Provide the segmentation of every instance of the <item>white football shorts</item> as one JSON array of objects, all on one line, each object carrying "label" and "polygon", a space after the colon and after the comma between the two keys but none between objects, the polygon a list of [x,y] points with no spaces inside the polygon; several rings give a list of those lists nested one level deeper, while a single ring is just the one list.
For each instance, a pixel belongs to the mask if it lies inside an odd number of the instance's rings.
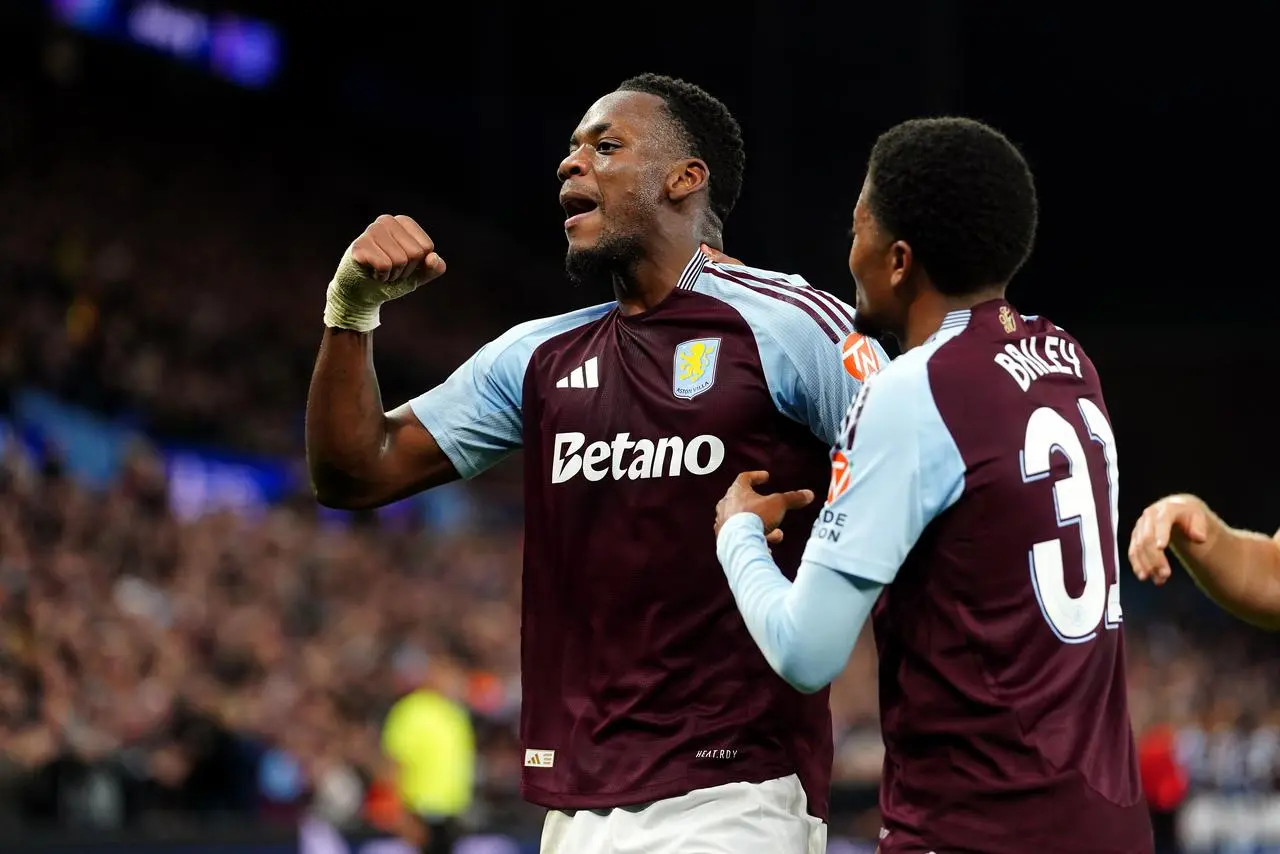
[{"label": "white football shorts", "polygon": [[548,811],[541,839],[540,854],[758,854],[825,854],[827,845],[827,825],[807,812],[807,797],[797,777],[792,775],[759,783],[733,783],[693,791],[686,794],[638,806],[605,810]]}]

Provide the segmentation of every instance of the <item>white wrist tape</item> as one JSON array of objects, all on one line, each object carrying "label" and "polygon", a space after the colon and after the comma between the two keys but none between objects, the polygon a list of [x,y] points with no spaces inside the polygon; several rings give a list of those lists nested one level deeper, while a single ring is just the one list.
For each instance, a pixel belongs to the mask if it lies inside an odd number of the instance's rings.
[{"label": "white wrist tape", "polygon": [[352,258],[352,248],[349,246],[327,289],[324,322],[327,327],[335,327],[365,333],[370,332],[380,326],[380,308],[382,304],[412,292],[426,279],[425,270],[419,270],[405,280],[394,282],[383,282],[368,276],[366,270]]},{"label": "white wrist tape", "polygon": [[371,332],[380,325],[380,304],[367,305],[363,300],[368,294],[351,287],[344,287],[336,277],[328,286],[326,302],[323,318],[325,327],[346,329],[361,332]]}]

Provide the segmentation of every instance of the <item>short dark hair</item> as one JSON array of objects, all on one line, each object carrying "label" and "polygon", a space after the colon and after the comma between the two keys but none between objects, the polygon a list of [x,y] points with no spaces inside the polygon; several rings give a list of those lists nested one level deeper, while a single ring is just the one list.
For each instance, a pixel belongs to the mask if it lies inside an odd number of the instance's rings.
[{"label": "short dark hair", "polygon": [[666,109],[682,133],[691,155],[705,161],[710,171],[708,192],[711,211],[723,222],[734,207],[740,195],[745,164],[745,152],[740,125],[724,104],[697,85],[664,75],[646,73],[624,80],[616,90],[646,93],[663,99]]},{"label": "short dark hair", "polygon": [[949,295],[963,295],[1009,281],[1026,261],[1034,242],[1038,219],[1038,200],[1032,172],[1021,153],[1003,134],[987,125],[968,118],[948,117],[910,120],[892,128],[877,138],[868,163],[870,213],[893,237],[906,241],[938,290]]}]

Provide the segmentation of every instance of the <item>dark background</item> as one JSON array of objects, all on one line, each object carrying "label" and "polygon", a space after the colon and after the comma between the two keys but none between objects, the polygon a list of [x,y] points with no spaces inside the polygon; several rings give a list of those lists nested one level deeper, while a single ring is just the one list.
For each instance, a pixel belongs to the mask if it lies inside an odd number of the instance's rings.
[{"label": "dark background", "polygon": [[[1277,358],[1269,341],[1277,300],[1272,258],[1277,114],[1272,16],[1263,4],[1222,3],[1176,10],[1151,4],[981,2],[664,4],[416,3],[370,0],[321,4],[241,2],[235,8],[276,21],[285,31],[285,67],[270,91],[247,92],[118,45],[82,40],[78,97],[90,96],[131,135],[230,133],[244,145],[225,156],[251,158],[256,137],[288,137],[289,172],[321,192],[332,182],[337,226],[322,238],[331,255],[379,211],[419,215],[457,271],[470,260],[451,247],[478,221],[493,229],[474,251],[503,261],[520,274],[493,302],[495,315],[533,316],[598,298],[567,289],[557,271],[563,248],[554,172],[569,133],[588,104],[629,75],[651,69],[696,81],[725,101],[743,124],[749,157],[744,194],[726,229],[728,250],[758,266],[802,273],[817,285],[849,297],[846,230],[870,145],[879,131],[912,115],[962,113],[994,123],[1021,146],[1038,177],[1043,213],[1038,248],[1011,291],[1023,312],[1045,314],[1080,337],[1103,372],[1125,461],[1125,521],[1148,499],[1175,488],[1202,489],[1233,518],[1265,528],[1279,515],[1276,499],[1259,487],[1277,475],[1266,406]],[[5,79],[22,86],[48,54],[50,30],[39,3],[6,4]],[[421,201],[471,216],[432,222]],[[323,282],[290,282],[317,300]],[[340,185],[335,175],[360,175]]]}]

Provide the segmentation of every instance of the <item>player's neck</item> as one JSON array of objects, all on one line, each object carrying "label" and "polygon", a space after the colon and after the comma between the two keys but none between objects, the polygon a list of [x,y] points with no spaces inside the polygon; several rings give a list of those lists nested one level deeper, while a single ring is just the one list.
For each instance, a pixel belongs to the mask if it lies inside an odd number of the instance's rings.
[{"label": "player's neck", "polygon": [[922,344],[938,331],[947,315],[952,312],[970,309],[974,306],[993,299],[1004,299],[1006,285],[996,285],[978,292],[961,296],[948,296],[931,289],[919,296],[908,315],[907,326],[899,343],[904,352]]},{"label": "player's neck", "polygon": [[681,240],[663,240],[653,247],[624,274],[615,274],[613,283],[616,297],[623,315],[634,315],[653,309],[671,293],[698,246],[692,238]]}]

